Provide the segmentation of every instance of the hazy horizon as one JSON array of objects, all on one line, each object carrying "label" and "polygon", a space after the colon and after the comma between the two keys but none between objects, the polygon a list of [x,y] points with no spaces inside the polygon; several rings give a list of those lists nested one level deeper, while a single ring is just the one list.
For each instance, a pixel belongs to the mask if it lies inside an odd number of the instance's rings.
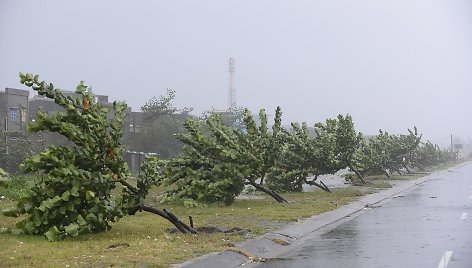
[{"label": "hazy horizon", "polygon": [[255,113],[262,107],[272,114],[277,105],[282,107],[284,124],[306,121],[311,124],[346,113],[352,114],[357,130],[374,136],[380,128],[393,133],[405,133],[414,126],[428,139],[436,143],[447,143],[452,134],[470,142],[472,135],[472,104],[472,2],[464,0],[458,1],[423,0],[375,1],[175,1],[10,1],[0,1],[0,60],[0,87],[26,88],[19,84],[18,72],[31,72],[65,90],[74,90],[79,81],[84,80],[98,94],[108,95],[111,100],[125,100],[135,112],[152,97],[165,94],[167,87],[176,91],[175,106],[180,107],[193,107],[197,115],[206,110],[227,108],[229,75],[228,58],[235,57],[235,82],[237,106],[246,107]]}]

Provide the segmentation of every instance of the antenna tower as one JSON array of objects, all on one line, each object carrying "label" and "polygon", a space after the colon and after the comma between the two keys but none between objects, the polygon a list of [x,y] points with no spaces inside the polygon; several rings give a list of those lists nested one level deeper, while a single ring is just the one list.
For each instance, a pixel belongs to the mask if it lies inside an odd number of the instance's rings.
[{"label": "antenna tower", "polygon": [[228,109],[230,109],[236,107],[236,97],[234,83],[235,62],[234,58],[230,57],[228,62],[229,64],[229,83],[228,102]]}]

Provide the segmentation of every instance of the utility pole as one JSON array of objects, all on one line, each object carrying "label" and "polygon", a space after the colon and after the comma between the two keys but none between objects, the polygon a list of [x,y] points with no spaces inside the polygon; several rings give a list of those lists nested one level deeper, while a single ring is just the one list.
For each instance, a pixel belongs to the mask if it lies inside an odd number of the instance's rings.
[{"label": "utility pole", "polygon": [[453,141],[453,136],[451,133],[451,141],[450,139],[451,147],[451,152],[454,152]]},{"label": "utility pole", "polygon": [[232,108],[236,107],[236,96],[234,84],[234,79],[235,65],[235,61],[233,57],[229,58],[229,75],[230,75],[229,79],[229,83],[228,102],[228,110],[230,110]]}]

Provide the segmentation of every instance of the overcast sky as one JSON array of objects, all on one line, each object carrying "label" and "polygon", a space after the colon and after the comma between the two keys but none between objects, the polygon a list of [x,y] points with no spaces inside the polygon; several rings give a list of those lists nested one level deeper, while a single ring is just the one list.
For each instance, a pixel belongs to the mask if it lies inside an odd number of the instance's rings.
[{"label": "overcast sky", "polygon": [[80,79],[93,86],[94,93],[108,95],[111,100],[124,100],[136,111],[153,96],[164,94],[167,88],[175,89],[177,95],[175,105],[195,108],[195,115],[211,108],[226,109],[228,100],[228,57],[235,57],[235,82],[237,105],[256,111],[261,108],[273,111],[278,104],[283,109],[283,123],[307,121],[310,125],[341,113],[352,114],[358,130],[366,134],[376,134],[379,128],[395,133],[402,133],[415,124],[426,138],[438,143],[447,142],[450,134],[472,138],[472,0],[381,0],[269,1],[206,1],[111,1],[37,1],[1,0],[0,5],[0,87],[24,88],[19,84],[18,71],[31,72],[63,89],[74,90]]}]

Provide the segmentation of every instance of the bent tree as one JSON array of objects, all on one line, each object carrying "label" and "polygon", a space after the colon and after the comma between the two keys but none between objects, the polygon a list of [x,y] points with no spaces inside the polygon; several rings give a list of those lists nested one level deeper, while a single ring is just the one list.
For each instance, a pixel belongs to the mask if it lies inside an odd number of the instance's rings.
[{"label": "bent tree", "polygon": [[359,180],[364,184],[366,184],[366,182],[356,166],[356,162],[355,155],[364,143],[364,138],[361,132],[356,132],[352,118],[349,114],[345,116],[338,114],[337,121],[335,120],[333,124],[335,128],[334,132],[336,136],[336,157],[340,166],[338,167],[341,169],[347,168],[351,171],[355,173]]},{"label": "bent tree", "polygon": [[388,170],[389,156],[389,138],[388,133],[385,133],[379,130],[379,134],[375,136],[371,137],[366,141],[362,143],[358,151],[356,152],[355,157],[357,165],[357,169],[363,176],[368,175],[374,175],[385,174],[388,178],[390,175],[387,170]]},{"label": "bent tree", "polygon": [[351,116],[338,115],[336,119],[328,119],[323,123],[319,123],[315,124],[315,136],[311,137],[306,123],[298,124],[292,123],[292,130],[286,133],[286,143],[282,158],[278,167],[278,171],[275,175],[270,177],[270,186],[275,189],[290,191],[301,191],[303,184],[314,185],[326,191],[331,192],[321,181],[317,182],[318,176],[326,174],[333,174],[342,169],[347,168],[356,173],[361,181],[365,183],[362,176],[356,169],[355,164],[354,155],[360,146],[363,140],[362,134],[355,131]]},{"label": "bent tree", "polygon": [[409,165],[416,167],[421,171],[425,171],[424,167],[416,160],[421,141],[422,135],[418,133],[416,126],[412,130],[408,129],[409,135],[402,135],[398,136],[399,142],[403,150],[402,155],[403,153],[402,164],[403,166],[410,174],[411,172]]},{"label": "bent tree", "polygon": [[419,163],[422,166],[426,166],[430,167],[441,163],[453,161],[457,160],[457,153],[451,151],[446,149],[441,149],[438,145],[434,144],[429,141],[424,143],[420,143],[415,155],[415,161]]},{"label": "bent tree", "polygon": [[316,137],[311,137],[306,123],[302,123],[301,128],[298,124],[292,123],[292,131],[286,134],[286,143],[282,157],[277,167],[277,171],[273,175],[269,177],[269,185],[271,188],[285,191],[301,191],[304,184],[314,185],[326,191],[330,191],[326,186],[317,182],[318,176],[323,174],[336,173],[338,165],[335,162],[335,156],[333,147],[335,146],[335,136],[327,133],[322,134],[316,129]]},{"label": "bent tree", "polygon": [[233,128],[225,125],[220,114],[214,113],[205,120],[205,126],[201,121],[194,119],[187,120],[185,124],[188,134],[179,135],[178,139],[184,143],[184,148],[180,156],[169,161],[165,172],[166,176],[161,183],[167,186],[167,194],[168,200],[184,199],[191,203],[193,199],[198,202],[214,202],[221,201],[227,204],[233,203],[234,199],[243,189],[244,185],[251,185],[259,191],[266,193],[279,202],[287,202],[283,197],[265,186],[265,177],[271,173],[279,160],[283,144],[283,134],[281,130],[281,109],[277,108],[273,127],[271,132],[267,125],[267,116],[263,109],[259,112],[260,124],[258,128],[252,114],[246,109],[243,120],[245,129]]},{"label": "bent tree", "polygon": [[355,155],[355,158],[361,173],[375,175],[384,174],[389,178],[391,172],[403,173],[402,168],[404,168],[409,174],[411,171],[408,165],[416,165],[421,171],[422,167],[415,160],[422,136],[418,134],[416,127],[415,126],[414,131],[409,130],[409,135],[391,135],[387,132],[380,130],[378,135],[370,138],[367,142],[363,144]]},{"label": "bent tree", "polygon": [[[75,92],[78,97],[64,96],[59,89],[54,88],[53,84],[40,81],[38,75],[24,74],[20,73],[20,82],[32,88],[40,94],[53,100],[66,111],[50,116],[42,111],[38,112],[36,121],[27,126],[31,132],[49,131],[61,134],[70,141],[71,146],[50,146],[42,152],[29,158],[21,166],[26,173],[40,173],[41,178],[32,189],[32,194],[19,200],[17,205],[2,212],[8,216],[17,216],[26,213],[26,218],[17,224],[18,229],[27,234],[43,234],[51,241],[85,232],[98,232],[110,229],[110,224],[127,215],[131,215],[142,210],[154,213],[167,219],[183,232],[194,232],[194,230],[176,219],[176,217],[164,210],[150,208],[144,205],[144,200],[154,181],[145,175],[138,179],[136,186],[129,182],[128,167],[122,156],[121,141],[126,106],[124,102],[113,102],[113,112],[96,102],[94,96],[81,81]],[[112,190],[119,186],[122,186],[122,195],[112,196]],[[113,119],[107,119],[110,112],[114,114]]]}]

